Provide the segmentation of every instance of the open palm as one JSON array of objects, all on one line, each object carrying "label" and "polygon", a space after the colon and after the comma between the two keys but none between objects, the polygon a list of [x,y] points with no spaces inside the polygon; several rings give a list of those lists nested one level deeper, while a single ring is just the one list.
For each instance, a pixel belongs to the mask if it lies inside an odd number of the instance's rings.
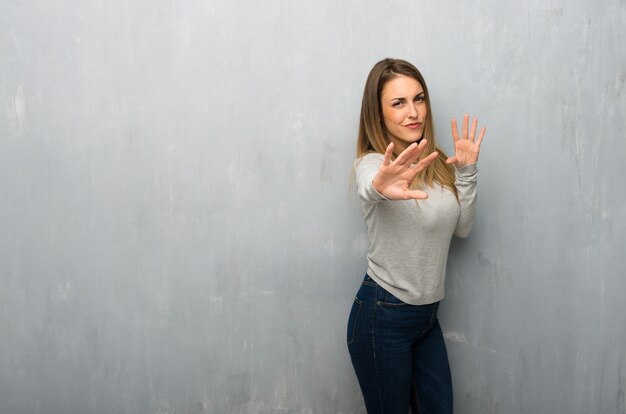
[{"label": "open palm", "polygon": [[402,152],[395,160],[391,160],[394,144],[390,143],[385,152],[383,162],[378,171],[372,183],[375,189],[381,194],[387,198],[393,200],[424,199],[428,197],[426,193],[420,190],[411,190],[410,186],[416,175],[423,170],[437,158],[438,153],[434,152],[430,154],[422,160],[418,162],[417,161],[426,147],[426,139],[423,139],[419,144],[413,143]]},{"label": "open palm", "polygon": [[452,134],[454,142],[455,150],[454,156],[450,157],[446,160],[446,164],[453,164],[457,167],[462,167],[466,165],[476,163],[478,159],[480,148],[486,129],[483,127],[480,131],[477,138],[475,138],[478,120],[474,118],[468,135],[469,116],[467,113],[464,117],[461,137],[459,137],[458,129],[456,119],[452,118]]}]

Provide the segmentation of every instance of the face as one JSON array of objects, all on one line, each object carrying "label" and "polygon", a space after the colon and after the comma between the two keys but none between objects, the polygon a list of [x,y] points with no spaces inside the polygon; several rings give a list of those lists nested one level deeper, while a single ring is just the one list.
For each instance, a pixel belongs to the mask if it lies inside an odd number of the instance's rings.
[{"label": "face", "polygon": [[421,139],[423,135],[427,113],[427,108],[424,91],[422,86],[416,79],[403,75],[399,75],[386,83],[383,88],[381,96],[381,105],[384,124],[390,140],[394,143],[395,148],[394,152],[398,154],[405,149],[412,143]]}]

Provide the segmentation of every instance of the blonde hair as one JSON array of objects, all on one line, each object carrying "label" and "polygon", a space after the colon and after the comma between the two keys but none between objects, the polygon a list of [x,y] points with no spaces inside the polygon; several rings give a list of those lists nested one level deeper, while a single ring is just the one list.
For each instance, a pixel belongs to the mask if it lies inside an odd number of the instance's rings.
[{"label": "blonde hair", "polygon": [[359,158],[371,152],[384,154],[386,149],[390,142],[383,120],[381,102],[381,94],[386,83],[400,75],[408,76],[418,81],[423,88],[427,110],[424,128],[423,138],[427,139],[427,147],[420,157],[420,161],[434,151],[438,151],[439,155],[436,160],[418,175],[411,188],[419,188],[423,182],[431,187],[434,181],[456,193],[454,168],[445,162],[448,157],[437,145],[435,141],[431,107],[428,89],[423,77],[417,68],[410,63],[403,60],[387,58],[377,63],[370,72],[366,81],[362,101],[356,151],[356,157]]}]

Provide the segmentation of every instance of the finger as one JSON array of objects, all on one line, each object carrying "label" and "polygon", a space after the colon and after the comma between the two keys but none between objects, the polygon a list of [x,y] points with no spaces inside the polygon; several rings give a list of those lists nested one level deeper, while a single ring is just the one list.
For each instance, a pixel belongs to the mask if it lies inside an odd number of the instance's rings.
[{"label": "finger", "polygon": [[468,139],[468,131],[469,115],[465,113],[463,121],[462,134],[462,139]]},{"label": "finger", "polygon": [[418,146],[416,143],[412,143],[412,144],[399,154],[395,161],[396,165],[397,164],[403,165],[410,161],[413,155],[414,151],[416,151]]},{"label": "finger", "polygon": [[425,150],[427,145],[427,141],[426,139],[422,139],[417,145],[411,157],[407,159],[405,165],[407,165],[411,168],[414,168],[424,150]]},{"label": "finger", "polygon": [[479,135],[476,141],[476,144],[480,147],[481,144],[486,131],[486,128],[484,127],[480,130]]},{"label": "finger", "polygon": [[471,126],[469,140],[470,138],[470,141],[474,142],[475,135],[477,126],[477,118],[474,118]]},{"label": "finger", "polygon": [[426,149],[427,145],[427,141],[426,139],[422,139],[418,144],[416,150],[413,155],[412,159],[410,160],[410,164],[416,164],[424,150]]},{"label": "finger", "polygon": [[452,133],[453,139],[455,142],[459,140],[458,129],[457,122],[455,118],[452,118]]},{"label": "finger", "polygon": [[387,147],[386,151],[385,151],[383,163],[384,166],[388,166],[390,164],[391,160],[391,156],[393,152],[394,143],[390,143]]},{"label": "finger", "polygon": [[424,138],[423,138],[419,141],[418,146],[418,148],[421,153],[427,146],[428,140]]},{"label": "finger", "polygon": [[418,173],[426,168],[436,160],[439,154],[439,153],[435,151],[416,164],[414,167],[412,167],[415,171],[415,173]]},{"label": "finger", "polygon": [[446,160],[446,164],[453,164],[458,162],[458,158],[455,156],[451,157],[450,157]]}]

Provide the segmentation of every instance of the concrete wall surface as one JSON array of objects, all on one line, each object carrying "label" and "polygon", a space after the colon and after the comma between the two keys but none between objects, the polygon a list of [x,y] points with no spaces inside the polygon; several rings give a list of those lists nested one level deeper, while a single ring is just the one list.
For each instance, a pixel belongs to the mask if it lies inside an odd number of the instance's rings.
[{"label": "concrete wall surface", "polygon": [[372,64],[385,57],[406,58],[421,69],[429,85],[438,140],[447,151],[453,147],[448,122],[469,112],[488,128],[480,159],[478,217],[470,238],[452,241],[441,319],[452,366],[456,413],[626,413],[626,183],[626,1],[618,0],[479,1],[475,2],[388,0],[384,1],[118,0],[0,0],[0,414],[137,413],[365,413],[345,343],[346,318],[366,267],[367,236],[350,177],[363,84]]}]

